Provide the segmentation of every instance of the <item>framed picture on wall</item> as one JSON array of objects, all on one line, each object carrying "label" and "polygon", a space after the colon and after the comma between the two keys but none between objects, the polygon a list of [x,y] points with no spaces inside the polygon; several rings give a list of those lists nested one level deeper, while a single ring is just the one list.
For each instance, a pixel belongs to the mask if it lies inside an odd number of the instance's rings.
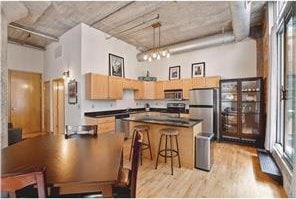
[{"label": "framed picture on wall", "polygon": [[109,74],[110,76],[125,77],[124,70],[124,58],[116,55],[112,54],[109,53]]},{"label": "framed picture on wall", "polygon": [[181,79],[180,78],[180,66],[172,66],[174,67],[169,67],[169,80]]},{"label": "framed picture on wall", "polygon": [[77,102],[77,81],[73,80],[72,80],[68,82],[68,103],[71,104],[76,104]]},{"label": "framed picture on wall", "polygon": [[204,77],[205,75],[205,62],[201,62],[199,63],[193,63],[192,66],[192,77]]}]

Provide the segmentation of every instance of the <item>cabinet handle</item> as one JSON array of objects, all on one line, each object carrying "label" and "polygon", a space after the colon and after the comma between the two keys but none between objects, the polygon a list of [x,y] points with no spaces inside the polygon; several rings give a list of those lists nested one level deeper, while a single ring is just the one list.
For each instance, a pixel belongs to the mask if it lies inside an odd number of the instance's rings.
[{"label": "cabinet handle", "polygon": [[281,88],[281,100],[287,100],[287,91],[284,87],[283,85]]}]

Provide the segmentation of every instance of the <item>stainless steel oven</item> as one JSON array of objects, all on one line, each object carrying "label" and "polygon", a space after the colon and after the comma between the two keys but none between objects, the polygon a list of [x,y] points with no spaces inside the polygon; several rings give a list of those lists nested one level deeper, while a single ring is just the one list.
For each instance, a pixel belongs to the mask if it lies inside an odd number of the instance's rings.
[{"label": "stainless steel oven", "polygon": [[182,100],[183,98],[183,91],[181,90],[165,90],[164,92],[164,96],[165,100]]}]

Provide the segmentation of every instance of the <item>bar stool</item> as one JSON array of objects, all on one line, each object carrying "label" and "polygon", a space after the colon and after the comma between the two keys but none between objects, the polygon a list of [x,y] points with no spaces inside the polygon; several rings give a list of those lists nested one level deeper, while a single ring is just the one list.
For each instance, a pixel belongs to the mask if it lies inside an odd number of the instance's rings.
[{"label": "bar stool", "polygon": [[129,160],[131,160],[132,150],[135,137],[137,131],[143,135],[143,139],[144,139],[145,136],[144,136],[146,133],[147,141],[147,142],[143,140],[143,142],[142,140],[141,155],[140,153],[141,161],[141,166],[142,164],[142,158],[143,150],[145,150],[149,149],[151,161],[152,159],[152,154],[149,135],[149,130],[150,130],[149,126],[145,125],[135,125],[133,129],[132,141],[131,145],[130,150]]},{"label": "bar stool", "polygon": [[[159,143],[158,153],[156,163],[155,169],[157,169],[159,156],[161,156],[165,158],[165,163],[167,162],[167,158],[171,158],[171,173],[173,176],[173,157],[178,157],[179,168],[181,168],[180,156],[179,154],[178,139],[177,137],[179,133],[178,133],[177,129],[171,128],[164,128],[159,131],[161,135]],[[165,135],[165,148],[161,150],[161,147],[162,139]],[[172,137],[175,137],[176,147],[176,149],[173,148],[172,143]],[[170,139],[170,146],[168,149],[168,145],[167,141],[169,137]],[[170,155],[168,154],[170,151]]]}]

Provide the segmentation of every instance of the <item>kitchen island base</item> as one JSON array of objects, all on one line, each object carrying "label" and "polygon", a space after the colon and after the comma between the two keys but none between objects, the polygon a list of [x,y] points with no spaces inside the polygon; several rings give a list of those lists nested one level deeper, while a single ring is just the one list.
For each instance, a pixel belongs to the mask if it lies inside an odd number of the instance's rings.
[{"label": "kitchen island base", "polygon": [[[173,128],[177,129],[179,134],[178,137],[179,150],[181,162],[181,167],[192,169],[195,167],[195,136],[201,132],[202,128],[202,122],[200,122],[195,125],[191,127],[184,127],[170,126],[158,124],[151,124],[145,123],[146,126],[147,124],[150,128],[149,132],[151,148],[152,152],[153,160],[155,162],[157,156],[160,138],[161,134],[160,135],[160,130],[163,128]],[[136,122],[130,121],[130,132],[132,132],[134,126],[139,125],[143,125],[143,123],[141,122]],[[143,151],[143,157],[146,157],[150,159],[149,152],[147,151]],[[164,140],[161,144],[161,149],[165,149],[165,142]],[[160,157],[159,158],[158,162],[164,162],[164,158]],[[173,158],[175,164],[173,165],[178,165],[177,162],[177,158]],[[176,149],[176,144],[173,139],[173,148]],[[144,142],[147,141],[147,136],[146,138],[144,134]],[[170,163],[170,158],[167,158],[167,162]],[[168,144],[170,144],[170,142],[168,139]]]}]

